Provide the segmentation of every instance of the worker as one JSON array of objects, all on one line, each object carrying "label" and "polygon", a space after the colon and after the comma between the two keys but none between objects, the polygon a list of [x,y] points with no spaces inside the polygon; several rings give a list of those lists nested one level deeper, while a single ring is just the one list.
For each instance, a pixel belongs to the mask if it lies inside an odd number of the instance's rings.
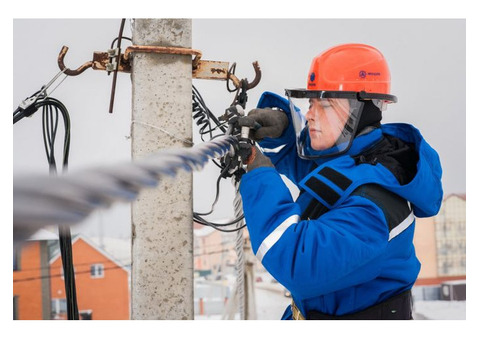
[{"label": "worker", "polygon": [[[313,59],[308,76],[307,89],[286,89],[286,98],[266,91],[261,97],[257,107],[247,114],[262,126],[251,134],[263,151],[255,146],[246,161],[247,171],[240,184],[244,213],[254,253],[271,275],[291,292],[292,301],[281,319],[412,319],[412,304],[411,289],[420,270],[413,243],[415,217],[428,217],[437,214],[442,201],[441,164],[437,154],[416,128],[408,124],[381,124],[382,112],[398,99],[390,93],[390,72],[384,56],[374,47],[362,44],[344,44],[328,49]],[[284,175],[300,189],[295,201],[280,174]]]}]

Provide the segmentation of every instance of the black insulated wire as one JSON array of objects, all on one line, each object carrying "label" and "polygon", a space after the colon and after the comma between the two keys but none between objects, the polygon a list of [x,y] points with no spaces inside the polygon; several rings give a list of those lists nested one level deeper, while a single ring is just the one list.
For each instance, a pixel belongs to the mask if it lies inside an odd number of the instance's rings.
[{"label": "black insulated wire", "polygon": [[219,195],[220,183],[220,179],[221,181],[222,176],[219,176],[216,183],[216,195],[213,203],[209,212],[205,213],[195,213],[199,216],[203,216],[210,215],[214,210],[214,208],[218,201]]},{"label": "black insulated wire", "polygon": [[[57,174],[57,166],[55,156],[55,143],[58,130],[59,118],[62,117],[64,124],[64,141],[62,167],[64,173],[67,170],[70,146],[70,119],[68,111],[64,105],[59,100],[49,97],[40,97],[30,105],[23,109],[19,107],[13,113],[13,123],[16,123],[25,117],[29,117],[42,107],[42,126],[44,146],[51,176]],[[59,242],[63,268],[65,284],[65,288],[67,307],[67,318],[70,320],[79,320],[75,281],[75,275],[73,261],[71,232],[69,226],[59,226]],[[34,98],[40,91],[29,97]]]},{"label": "black insulated wire", "polygon": [[[115,48],[114,47],[115,42],[119,39],[118,38],[117,36],[112,42],[111,45],[111,49]],[[130,37],[126,37],[122,36],[121,39],[130,41],[131,43],[132,39]]]},{"label": "black insulated wire", "polygon": [[[192,108],[193,118],[197,126],[200,126],[199,131],[202,142],[205,142],[204,136],[207,134],[210,140],[225,134],[227,132],[226,123],[222,124],[207,106],[198,90],[192,84]],[[220,174],[216,182],[216,192],[214,201],[209,212],[203,213],[193,212],[194,221],[200,224],[211,227],[222,232],[235,232],[245,227],[246,225],[233,229],[225,229],[222,227],[227,227],[235,224],[241,221],[244,217],[243,215],[232,221],[225,223],[217,223],[208,221],[203,217],[212,214],[219,198],[220,184],[221,179],[224,178],[229,169],[229,166],[222,166],[212,159],[212,162],[222,169]],[[213,136],[213,132],[221,129],[221,134]],[[237,101],[238,95],[237,93],[234,101]],[[234,67],[230,70],[234,72]]]},{"label": "black insulated wire", "polygon": [[[226,130],[225,126],[215,116],[210,110],[205,103],[201,95],[197,89],[192,84],[192,108],[193,118],[197,126],[200,126],[199,132],[201,137],[202,141],[205,141],[203,136],[209,134],[209,139],[212,139],[218,136],[213,136],[213,132],[217,130],[217,129],[221,130],[220,136],[221,135],[225,134]],[[212,128],[212,121],[214,125]]]},{"label": "black insulated wire", "polygon": [[242,229],[242,228],[246,227],[246,224],[234,229],[225,229],[221,227],[226,226],[227,226],[235,224],[237,222],[241,221],[243,218],[243,216],[227,224],[219,224],[210,222],[205,220],[199,216],[194,213],[194,221],[203,225],[212,227],[213,228],[219,231],[224,232],[235,232]]},{"label": "black insulated wire", "polygon": [[[217,118],[211,111],[207,106],[202,97],[199,91],[192,84],[192,110],[193,118],[197,126],[200,126],[199,132],[202,141],[205,142],[204,136],[208,134],[209,140],[216,138],[225,134],[227,130],[224,125]],[[216,129],[221,130],[221,133],[214,136],[213,133]],[[212,159],[212,161],[217,167],[222,168],[216,161]],[[212,121],[215,126],[212,128]]]},{"label": "black insulated wire", "polygon": [[202,216],[206,216],[212,214],[215,206],[218,201],[220,188],[220,180],[222,179],[225,172],[228,171],[228,167],[225,167],[219,176],[216,183],[216,193],[214,201],[209,212],[205,213],[201,213],[193,212],[194,221],[200,224],[211,227],[219,231],[224,232],[232,232],[237,231],[245,227],[246,225],[240,227],[235,229],[225,229],[221,228],[233,225],[239,222],[245,218],[243,214],[235,220],[229,222],[223,223],[217,223],[205,220]]},{"label": "black insulated wire", "polygon": [[[55,157],[55,141],[58,129],[58,123],[60,115],[63,119],[65,132],[62,165],[63,173],[68,169],[68,163],[70,144],[70,120],[68,111],[64,105],[56,99],[48,97],[35,105],[43,108],[42,123],[45,148],[51,174],[53,175],[57,173],[57,167]],[[64,275],[67,306],[67,318],[70,320],[79,320],[75,281],[75,275],[73,262],[72,241],[70,229],[68,226],[59,226],[59,242],[61,253]]]}]

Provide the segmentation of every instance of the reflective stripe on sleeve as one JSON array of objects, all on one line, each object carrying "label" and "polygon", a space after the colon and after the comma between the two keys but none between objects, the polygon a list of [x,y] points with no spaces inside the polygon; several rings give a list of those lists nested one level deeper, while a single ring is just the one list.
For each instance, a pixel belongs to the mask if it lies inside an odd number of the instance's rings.
[{"label": "reflective stripe on sleeve", "polygon": [[262,147],[261,149],[263,153],[277,153],[281,151],[285,146],[286,144],[282,145],[281,145],[275,148],[264,148]]},{"label": "reflective stripe on sleeve", "polygon": [[265,255],[271,248],[280,238],[287,229],[293,224],[298,222],[301,216],[297,215],[292,215],[285,220],[268,235],[263,241],[258,249],[256,255],[259,260],[262,261]]},{"label": "reflective stripe on sleeve", "polygon": [[413,212],[413,210],[402,222],[395,227],[391,229],[390,233],[389,234],[389,241],[400,234],[402,232],[405,230],[414,222],[415,218]]}]

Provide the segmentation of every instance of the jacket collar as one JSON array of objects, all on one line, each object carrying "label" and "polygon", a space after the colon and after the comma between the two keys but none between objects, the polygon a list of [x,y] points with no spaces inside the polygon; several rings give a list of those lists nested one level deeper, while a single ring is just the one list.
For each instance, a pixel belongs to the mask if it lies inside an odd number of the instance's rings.
[{"label": "jacket collar", "polygon": [[318,166],[328,161],[341,157],[348,155],[349,156],[355,156],[361,153],[369,148],[378,142],[382,137],[382,130],[379,128],[375,128],[370,131],[363,132],[356,137],[353,141],[351,146],[347,152],[340,155],[329,157],[316,159],[315,162]]}]

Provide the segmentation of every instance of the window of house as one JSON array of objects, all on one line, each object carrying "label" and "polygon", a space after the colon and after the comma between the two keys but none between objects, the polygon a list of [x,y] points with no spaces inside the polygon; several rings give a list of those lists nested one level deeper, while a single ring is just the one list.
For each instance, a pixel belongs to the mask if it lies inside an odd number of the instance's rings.
[{"label": "window of house", "polygon": [[52,299],[51,302],[51,307],[52,319],[56,320],[57,319],[66,319],[67,317],[67,303],[65,298],[61,299]]},{"label": "window of house", "polygon": [[91,265],[91,269],[90,270],[92,279],[93,278],[103,278],[104,276],[104,268],[103,264],[95,264]]}]

